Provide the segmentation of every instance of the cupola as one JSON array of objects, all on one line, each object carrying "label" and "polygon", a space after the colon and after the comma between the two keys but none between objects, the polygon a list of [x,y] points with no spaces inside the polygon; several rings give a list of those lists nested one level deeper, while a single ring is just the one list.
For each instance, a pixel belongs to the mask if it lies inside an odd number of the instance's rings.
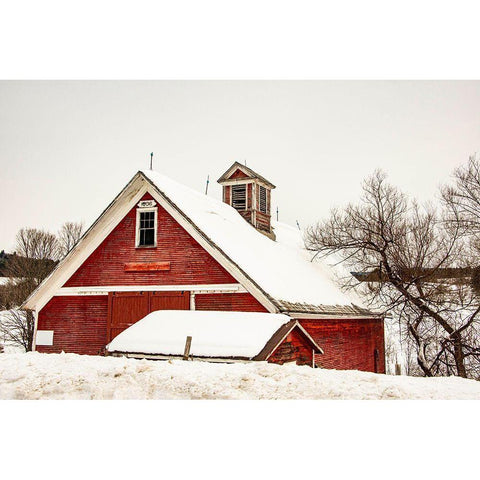
[{"label": "cupola", "polygon": [[255,227],[258,231],[273,239],[275,238],[271,225],[271,190],[275,188],[273,184],[257,173],[248,167],[236,161],[217,181],[223,188],[223,201],[233,207],[240,213],[242,217]]}]

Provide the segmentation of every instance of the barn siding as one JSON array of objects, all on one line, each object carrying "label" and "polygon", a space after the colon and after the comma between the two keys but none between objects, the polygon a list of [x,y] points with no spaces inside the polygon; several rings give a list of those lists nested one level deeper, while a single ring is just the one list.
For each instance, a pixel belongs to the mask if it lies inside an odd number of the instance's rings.
[{"label": "barn siding", "polygon": [[[80,286],[215,284],[238,282],[188,234],[162,207],[158,206],[158,244],[156,248],[135,248],[136,207],[132,208],[128,214],[64,285],[69,287]],[[99,354],[107,342],[107,319],[108,303],[107,296],[67,296],[53,298],[39,313],[38,330],[54,330],[54,346],[37,346],[39,352],[71,352],[85,354]],[[382,319],[360,320],[299,320],[326,353],[319,357],[322,368],[375,370],[374,349],[378,350],[378,372],[385,372],[383,323]],[[196,294],[196,310],[258,311],[267,312],[265,308],[249,293],[235,294]],[[294,360],[311,365],[311,348],[300,335],[296,334],[280,346],[271,358],[272,362],[281,363]],[[170,261],[170,270],[158,272],[124,272],[125,263],[155,262]],[[142,200],[152,199],[147,193]]]},{"label": "barn siding", "polygon": [[269,358],[267,362],[281,364],[287,362],[295,361],[297,365],[312,365],[313,355],[312,346],[298,328],[295,328],[277,348]]},{"label": "barn siding", "polygon": [[[64,287],[119,285],[152,285],[213,284],[238,283],[235,279],[188,234],[167,211],[158,205],[157,248],[135,248],[136,207],[132,208],[126,216],[65,284]],[[140,272],[124,272],[125,263],[159,262],[158,261],[170,262],[170,271]],[[153,199],[147,194],[141,200]]]},{"label": "barn siding", "polygon": [[200,294],[195,296],[195,310],[208,310],[231,311],[256,312],[267,312],[267,309],[262,305],[249,293],[236,293],[232,294]]},{"label": "barn siding", "polygon": [[324,355],[318,356],[320,366],[324,368],[331,368],[344,370],[351,369],[374,372],[375,366],[374,352],[376,348],[379,354],[378,361],[378,373],[385,373],[384,334],[383,319],[331,319],[325,320],[299,319],[299,321],[317,343],[324,351]]},{"label": "barn siding", "polygon": [[246,178],[244,179],[251,178],[241,170],[239,169],[235,170],[228,178],[229,179],[231,179]]},{"label": "barn siding", "polygon": [[107,318],[108,296],[63,296],[61,297],[53,297],[39,313],[38,324],[38,330],[54,330],[53,346],[38,346],[37,351],[44,353],[58,353],[62,351],[74,353],[95,355],[100,353],[106,344],[107,332]]}]

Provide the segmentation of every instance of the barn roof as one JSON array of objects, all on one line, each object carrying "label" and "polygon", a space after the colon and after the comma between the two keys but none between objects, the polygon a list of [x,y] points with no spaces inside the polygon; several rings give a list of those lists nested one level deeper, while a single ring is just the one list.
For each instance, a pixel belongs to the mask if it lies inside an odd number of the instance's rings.
[{"label": "barn roof", "polygon": [[299,328],[317,353],[324,353],[298,322],[283,314],[278,314],[251,312],[168,310],[159,310],[151,313],[116,336],[107,347],[108,352],[150,355],[183,356],[187,335],[192,337],[190,355],[194,357],[232,359],[267,360],[276,348],[293,329]]},{"label": "barn roof", "polygon": [[321,259],[312,260],[311,255],[304,247],[301,230],[272,220],[276,240],[271,239],[257,231],[254,227],[244,220],[234,208],[223,202],[181,184],[160,173],[145,169],[136,174],[87,231],[78,243],[24,303],[23,307],[39,311],[57,292],[134,205],[148,192],[218,261],[261,303],[271,312],[289,313],[297,317],[308,314],[364,317],[378,315],[352,303],[352,298],[343,293],[336,284],[332,268]]},{"label": "barn roof", "polygon": [[336,285],[332,268],[322,259],[312,260],[311,253],[304,248],[302,233],[298,228],[294,228],[282,223],[271,221],[277,240],[272,240],[259,232],[251,225],[230,205],[178,183],[166,176],[154,171],[147,170],[140,172],[147,177],[157,189],[172,201],[206,236],[211,243],[217,247],[254,281],[270,298],[280,311],[331,315],[373,315],[369,310],[353,304],[351,299]]}]

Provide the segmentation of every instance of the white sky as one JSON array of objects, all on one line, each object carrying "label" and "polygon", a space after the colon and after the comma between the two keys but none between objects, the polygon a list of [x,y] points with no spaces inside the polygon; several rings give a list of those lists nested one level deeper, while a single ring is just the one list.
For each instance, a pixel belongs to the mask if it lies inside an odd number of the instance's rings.
[{"label": "white sky", "polygon": [[235,160],[244,162],[274,183],[273,207],[279,206],[280,220],[294,225],[297,218],[302,227],[327,216],[330,208],[358,198],[361,180],[381,166],[388,174],[391,182],[422,200],[433,198],[440,183],[447,181],[453,169],[467,160],[469,155],[480,150],[480,81],[181,81],[0,81],[0,200],[2,207],[0,238],[0,249],[12,251],[16,232],[23,226],[44,228],[54,231],[66,220],[92,222],[138,169],[149,167],[150,152],[154,151],[154,168],[198,190],[204,190],[207,174],[211,179],[209,195],[221,197],[216,180]]}]

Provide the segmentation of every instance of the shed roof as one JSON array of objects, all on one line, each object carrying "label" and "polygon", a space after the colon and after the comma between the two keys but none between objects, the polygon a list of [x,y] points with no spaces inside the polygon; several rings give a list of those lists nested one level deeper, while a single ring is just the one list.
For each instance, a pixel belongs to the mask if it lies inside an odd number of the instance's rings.
[{"label": "shed roof", "polygon": [[183,356],[187,335],[192,337],[190,354],[194,357],[215,358],[232,358],[252,360],[266,360],[287,335],[295,328],[299,328],[306,336],[316,353],[323,353],[321,349],[297,322],[286,315],[254,312],[169,310],[159,310],[151,313],[121,333],[111,341],[107,348],[110,353],[121,353],[176,356]]}]

